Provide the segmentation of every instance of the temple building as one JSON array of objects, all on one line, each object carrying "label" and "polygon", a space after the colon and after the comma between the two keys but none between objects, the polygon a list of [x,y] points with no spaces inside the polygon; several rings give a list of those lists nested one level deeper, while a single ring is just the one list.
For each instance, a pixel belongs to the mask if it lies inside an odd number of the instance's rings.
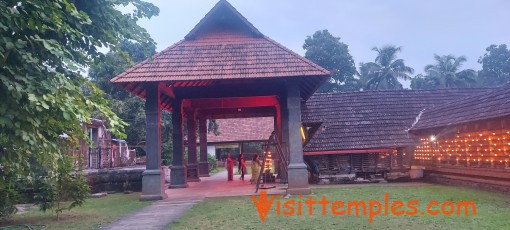
[{"label": "temple building", "polygon": [[343,180],[357,178],[372,178],[376,175],[385,179],[398,179],[398,177],[406,177],[412,162],[414,149],[418,142],[415,136],[408,132],[416,121],[421,112],[429,108],[462,99],[474,94],[485,93],[487,89],[471,89],[407,90],[373,91],[314,94],[303,106],[302,117],[303,126],[308,130],[308,138],[304,146],[304,154],[306,162],[318,171],[318,179]]},{"label": "temple building", "polygon": [[225,159],[228,152],[232,153],[233,157],[236,158],[238,154],[243,153],[246,160],[248,161],[252,159],[255,154],[262,155],[263,151],[262,145],[266,142],[273,131],[275,129],[273,117],[257,117],[255,118],[243,118],[221,119],[217,119],[216,122],[218,126],[218,133],[211,132],[210,130],[207,136],[208,154],[216,157],[216,159],[221,161]]},{"label": "temple building", "polygon": [[414,155],[415,164],[424,166],[428,177],[433,181],[464,185],[471,184],[510,192],[510,82],[504,85],[481,94],[474,94],[462,100],[457,100],[424,110],[409,132],[420,139]]},{"label": "temple building", "polygon": [[[510,84],[495,89],[479,88],[457,89],[377,91],[332,93],[314,93],[330,76],[330,72],[297,54],[264,35],[226,1],[221,0],[213,8],[183,39],[112,79],[112,83],[145,99],[146,123],[146,167],[142,179],[142,200],[166,199],[164,176],[161,166],[161,110],[172,112],[172,169],[169,189],[186,188],[189,182],[199,182],[201,177],[209,176],[208,155],[212,151],[211,145],[236,146],[243,142],[262,141],[274,132],[282,151],[271,154],[278,172],[285,171],[283,180],[288,183],[287,194],[310,194],[309,182],[327,180],[338,181],[356,178],[373,179],[389,179],[405,176],[413,165],[423,167],[427,175],[436,175],[437,180],[452,179],[478,181],[483,179],[494,186],[510,186]],[[220,126],[228,131],[218,136],[208,135],[207,122],[211,119],[223,122]],[[184,121],[189,135],[184,140]],[[188,158],[185,163],[184,151],[187,146]],[[248,119],[255,119],[252,126]]]}]

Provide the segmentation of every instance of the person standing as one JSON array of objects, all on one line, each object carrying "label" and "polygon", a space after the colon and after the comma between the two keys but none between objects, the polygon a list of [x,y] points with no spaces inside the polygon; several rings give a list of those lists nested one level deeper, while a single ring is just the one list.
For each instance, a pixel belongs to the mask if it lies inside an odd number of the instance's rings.
[{"label": "person standing", "polygon": [[[244,155],[243,153],[240,153],[238,160],[238,173],[242,174],[241,175],[240,179],[243,180],[244,180],[244,173],[245,173],[243,169]],[[245,163],[244,164],[245,166]]]},{"label": "person standing", "polygon": [[227,155],[226,165],[228,173],[228,181],[233,181],[233,172],[234,164],[234,160],[232,160],[231,155],[229,152]]},{"label": "person standing", "polygon": [[251,163],[252,176],[250,180],[250,183],[254,183],[256,184],[259,177],[261,166],[260,159],[259,161],[259,156],[256,154],[255,154]]}]

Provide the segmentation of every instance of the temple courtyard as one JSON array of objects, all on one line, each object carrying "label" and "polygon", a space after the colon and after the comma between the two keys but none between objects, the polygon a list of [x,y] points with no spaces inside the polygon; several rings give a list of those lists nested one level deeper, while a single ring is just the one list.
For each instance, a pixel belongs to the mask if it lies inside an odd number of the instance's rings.
[{"label": "temple courtyard", "polygon": [[[333,228],[352,229],[387,229],[391,228],[408,229],[503,229],[508,225],[506,218],[510,213],[510,198],[505,194],[451,186],[436,185],[420,182],[329,185],[311,185],[312,192],[311,196],[285,196],[285,187],[281,186],[265,190],[269,194],[281,195],[281,199],[276,197],[272,206],[262,223],[252,196],[254,192],[254,186],[249,183],[249,175],[242,181],[236,176],[234,181],[226,182],[227,172],[223,170],[207,178],[203,178],[201,182],[189,183],[188,189],[166,189],[169,198],[160,201],[148,202],[138,201],[139,193],[127,194],[112,194],[99,198],[92,198],[83,206],[64,213],[58,222],[51,214],[32,209],[22,214],[17,214],[8,225],[27,224],[34,226],[44,225],[49,229],[216,229],[325,229]],[[352,206],[350,216],[347,211],[342,215],[334,215],[329,205],[324,216],[322,204],[313,205],[311,217],[306,202],[310,197],[314,200],[320,201],[323,196],[330,201],[357,201],[364,201],[368,206],[365,215],[361,206],[356,217],[356,208]],[[476,203],[476,214],[470,209],[466,217],[464,208],[457,215],[457,206],[445,206],[446,213],[453,212],[449,216],[444,214],[441,205],[449,201],[453,202],[464,201],[472,201]],[[399,216],[393,213],[391,204],[396,201],[401,201],[406,204],[414,200],[418,201],[416,215],[406,205],[400,209],[407,212]],[[296,202],[302,201],[302,215],[298,215],[296,205],[294,215],[284,215],[287,210],[283,203],[292,200]],[[381,201],[381,214],[373,216],[370,224],[370,208],[367,204],[371,201]],[[428,214],[427,203],[438,200],[439,204],[430,208],[432,212],[439,211],[437,215]],[[388,215],[384,214],[384,200],[387,193],[390,206]],[[280,215],[277,214],[277,201],[280,201],[281,209]]]}]

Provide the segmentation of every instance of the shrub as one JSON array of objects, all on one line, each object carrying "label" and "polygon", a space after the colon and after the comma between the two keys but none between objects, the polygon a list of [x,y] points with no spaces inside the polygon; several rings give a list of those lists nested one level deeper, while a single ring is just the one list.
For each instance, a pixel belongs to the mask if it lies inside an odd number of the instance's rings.
[{"label": "shrub", "polygon": [[15,205],[19,199],[18,195],[15,190],[8,188],[6,188],[2,186],[0,189],[0,222],[16,212],[16,208]]},{"label": "shrub", "polygon": [[[65,155],[60,159],[58,161],[58,169],[54,171],[49,170],[47,175],[42,175],[37,177],[34,182],[34,200],[39,206],[42,211],[53,209],[58,219],[60,214],[65,210],[69,210],[75,207],[82,205],[87,197],[89,192],[89,188],[85,176],[78,172],[74,172],[74,167],[72,157]],[[66,206],[63,202],[69,202]]]},{"label": "shrub", "polygon": [[208,155],[209,173],[210,172],[216,169],[217,167],[217,160],[215,156]]},{"label": "shrub", "polygon": [[8,173],[0,164],[0,222],[16,212],[16,208],[15,206],[21,199],[17,190],[18,190],[20,184],[17,177],[12,173]]}]

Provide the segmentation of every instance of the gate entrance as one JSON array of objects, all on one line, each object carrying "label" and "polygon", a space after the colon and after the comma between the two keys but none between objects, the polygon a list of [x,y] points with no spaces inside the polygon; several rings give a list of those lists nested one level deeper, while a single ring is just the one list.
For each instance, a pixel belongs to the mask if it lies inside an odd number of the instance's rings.
[{"label": "gate entrance", "polygon": [[[226,1],[219,1],[214,7],[190,32],[184,39],[159,53],[149,60],[143,61],[132,68],[112,79],[113,83],[146,100],[146,124],[147,166],[143,175],[141,200],[163,199],[166,197],[161,166],[161,131],[160,126],[162,109],[172,112],[173,134],[173,161],[170,188],[186,188],[189,181],[198,181],[201,176],[207,176],[207,146],[201,143],[207,143],[205,129],[205,120],[213,118],[275,116],[277,120],[277,135],[282,144],[289,150],[288,165],[288,194],[306,194],[311,192],[308,186],[308,172],[303,160],[302,140],[300,131],[301,123],[301,103],[309,98],[322,83],[329,78],[329,72],[265,36],[241,15],[236,9]],[[183,125],[186,119],[189,137],[192,141],[198,123],[200,143],[200,156],[193,150],[188,153],[188,162],[184,162]],[[192,145],[197,142],[190,141],[190,149],[195,149]]]}]

